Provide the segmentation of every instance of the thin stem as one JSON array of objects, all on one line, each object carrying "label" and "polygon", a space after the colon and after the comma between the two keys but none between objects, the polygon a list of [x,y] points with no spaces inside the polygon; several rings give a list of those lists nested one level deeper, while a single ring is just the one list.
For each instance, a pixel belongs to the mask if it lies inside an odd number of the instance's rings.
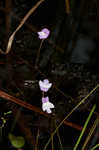
[{"label": "thin stem", "polygon": [[0,143],[2,140],[2,126],[0,129]]},{"label": "thin stem", "polygon": [[86,139],[85,140],[84,144],[83,145],[82,150],[85,150],[86,146],[88,143],[93,134],[93,133],[95,130],[98,123],[99,117],[99,116],[98,116],[95,121],[91,128],[89,133]]},{"label": "thin stem", "polygon": [[36,59],[35,64],[35,68],[39,67],[38,66],[39,59],[40,55],[40,51],[43,43],[44,41],[44,39],[42,39],[40,45],[39,49],[38,50]]},{"label": "thin stem", "polygon": [[38,130],[36,138],[36,141],[35,150],[37,150],[38,142],[39,132],[39,128]]},{"label": "thin stem", "polygon": [[65,0],[66,9],[66,13],[69,14],[70,14],[70,5],[69,0]]},{"label": "thin stem", "polygon": [[[61,140],[59,132],[59,130],[57,130],[57,136],[59,140],[61,150],[63,150],[63,146]],[[55,122],[55,127],[57,127],[56,124],[56,119]]]},{"label": "thin stem", "polygon": [[51,138],[52,144],[51,142],[52,146],[52,150],[54,150],[54,146],[53,135],[51,133]]},{"label": "thin stem", "polygon": [[99,142],[98,144],[94,146],[91,150],[95,150],[98,146],[99,148]]},{"label": "thin stem", "polygon": [[94,111],[96,107],[96,105],[94,105],[85,123],[83,128],[77,141],[75,145],[73,150],[76,150],[79,144],[84,133],[91,118]]},{"label": "thin stem", "polygon": [[44,92],[42,92],[42,97],[44,97]]}]

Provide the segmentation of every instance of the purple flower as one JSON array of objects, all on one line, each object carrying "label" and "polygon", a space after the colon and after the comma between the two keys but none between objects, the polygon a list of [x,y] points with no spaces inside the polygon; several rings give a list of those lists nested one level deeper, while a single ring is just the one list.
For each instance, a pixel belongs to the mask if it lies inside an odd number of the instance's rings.
[{"label": "purple flower", "polygon": [[48,88],[51,88],[52,84],[51,82],[50,84],[48,79],[46,79],[42,81],[40,80],[39,82],[40,90],[44,92],[46,92],[50,89]]},{"label": "purple flower", "polygon": [[50,32],[47,28],[42,29],[40,32],[37,32],[39,36],[39,39],[45,39],[49,36]]},{"label": "purple flower", "polygon": [[42,110],[47,112],[48,113],[52,113],[51,109],[55,107],[54,106],[50,101],[49,103],[49,97],[42,97]]}]

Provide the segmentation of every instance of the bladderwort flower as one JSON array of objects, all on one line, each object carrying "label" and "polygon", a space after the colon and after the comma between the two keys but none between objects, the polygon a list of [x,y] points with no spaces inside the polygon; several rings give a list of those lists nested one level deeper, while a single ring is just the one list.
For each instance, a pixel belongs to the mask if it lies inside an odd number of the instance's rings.
[{"label": "bladderwort flower", "polygon": [[50,84],[48,79],[44,79],[43,81],[40,80],[39,82],[40,90],[44,92],[46,92],[51,88],[52,84],[51,82]]},{"label": "bladderwort flower", "polygon": [[39,60],[40,55],[40,51],[43,43],[46,38],[48,38],[49,34],[50,34],[50,30],[49,30],[46,28],[43,29],[39,32],[37,32],[39,40],[40,38],[41,40],[41,42],[38,50],[36,59],[35,64],[35,68],[37,68]]},{"label": "bladderwort flower", "polygon": [[49,97],[48,96],[46,97],[42,97],[42,110],[45,111],[50,114],[51,112],[52,114],[52,110],[50,109],[54,108],[54,107],[53,103],[49,102]]},{"label": "bladderwort flower", "polygon": [[40,32],[36,32],[38,33],[39,39],[44,39],[48,38],[49,34],[50,34],[50,30],[49,30],[46,28],[42,29]]}]

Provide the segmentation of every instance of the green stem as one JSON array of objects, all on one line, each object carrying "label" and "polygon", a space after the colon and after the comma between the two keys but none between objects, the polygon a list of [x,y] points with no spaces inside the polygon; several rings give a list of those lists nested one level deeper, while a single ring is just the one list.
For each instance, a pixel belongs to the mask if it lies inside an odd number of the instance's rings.
[{"label": "green stem", "polygon": [[91,150],[95,150],[98,146],[99,148],[99,142],[98,144],[94,146]]},{"label": "green stem", "polygon": [[[61,150],[63,150],[63,146],[61,140],[59,132],[59,130],[57,130],[57,135],[59,142]],[[57,127],[56,124],[56,119],[55,122],[55,127]]]},{"label": "green stem", "polygon": [[38,142],[39,132],[39,128],[38,130],[36,140],[35,150],[37,150]]},{"label": "green stem", "polygon": [[84,133],[90,120],[93,113],[96,107],[96,105],[94,105],[85,123],[80,135],[75,145],[73,150],[76,150],[79,144]]},{"label": "green stem", "polygon": [[85,150],[85,148],[92,136],[94,131],[95,131],[96,128],[99,121],[99,115],[94,122],[94,123],[91,128],[87,137],[85,140],[84,144],[83,145],[82,150]]},{"label": "green stem", "polygon": [[52,150],[54,150],[54,143],[52,134],[51,133],[51,138],[52,144],[51,142],[52,146]]}]

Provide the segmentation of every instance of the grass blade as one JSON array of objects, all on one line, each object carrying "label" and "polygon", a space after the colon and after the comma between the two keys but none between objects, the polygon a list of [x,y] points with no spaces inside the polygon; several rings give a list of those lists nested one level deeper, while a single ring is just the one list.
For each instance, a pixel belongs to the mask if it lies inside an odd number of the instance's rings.
[{"label": "grass blade", "polygon": [[92,108],[90,113],[85,123],[80,135],[75,145],[73,150],[76,150],[79,144],[84,133],[91,118],[94,111],[96,107],[96,106],[95,104]]}]

